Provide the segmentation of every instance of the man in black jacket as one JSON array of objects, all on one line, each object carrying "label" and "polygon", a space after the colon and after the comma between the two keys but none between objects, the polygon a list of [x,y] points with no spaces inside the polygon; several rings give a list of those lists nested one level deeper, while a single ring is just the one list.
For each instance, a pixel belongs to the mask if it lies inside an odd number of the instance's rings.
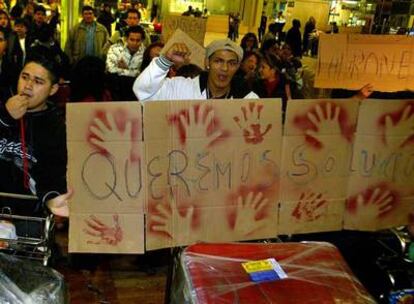
[{"label": "man in black jacket", "polygon": [[[66,165],[67,161],[65,125],[61,117],[54,106],[48,102],[48,98],[58,90],[58,68],[55,62],[48,60],[47,49],[39,50],[29,58],[20,75],[18,82],[17,95],[1,100],[0,107],[0,180],[0,208],[9,207],[13,214],[29,216],[43,216],[48,210],[57,215],[68,216],[67,200],[71,197],[71,190],[66,194]],[[37,200],[31,201],[17,199],[14,194],[37,196]]]}]

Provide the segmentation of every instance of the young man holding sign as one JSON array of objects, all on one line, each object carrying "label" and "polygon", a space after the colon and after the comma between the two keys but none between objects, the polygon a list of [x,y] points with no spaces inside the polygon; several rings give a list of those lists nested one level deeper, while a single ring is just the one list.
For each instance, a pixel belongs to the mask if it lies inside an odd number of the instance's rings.
[{"label": "young man holding sign", "polygon": [[256,94],[248,89],[244,86],[233,81],[233,77],[238,69],[243,57],[243,51],[240,46],[228,39],[214,41],[207,46],[206,51],[206,67],[207,71],[193,79],[189,78],[177,77],[171,79],[167,78],[168,71],[171,66],[175,64],[181,64],[187,61],[191,53],[186,44],[179,43],[173,44],[164,55],[154,59],[150,64],[140,75],[136,80],[133,87],[134,92],[140,101],[159,100],[223,99],[240,98],[259,98]]}]

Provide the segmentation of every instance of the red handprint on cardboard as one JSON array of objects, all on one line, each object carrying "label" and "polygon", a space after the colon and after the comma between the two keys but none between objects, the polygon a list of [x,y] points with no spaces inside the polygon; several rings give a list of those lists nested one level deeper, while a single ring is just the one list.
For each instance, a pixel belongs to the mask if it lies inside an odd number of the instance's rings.
[{"label": "red handprint on cardboard", "polygon": [[[139,123],[137,119],[128,119],[124,110],[121,109],[112,113],[108,112],[98,111],[95,116],[89,128],[88,140],[95,148],[103,153],[122,160],[128,160],[135,161],[139,159],[139,154],[137,151],[136,143],[138,140],[138,129]],[[128,147],[123,149],[124,155],[119,155],[120,151],[115,149],[114,142],[121,142]]]},{"label": "red handprint on cardboard", "polygon": [[90,215],[89,219],[86,219],[85,222],[87,226],[83,231],[88,235],[93,237],[97,240],[90,240],[86,242],[89,244],[101,245],[103,244],[115,246],[119,244],[123,239],[123,231],[119,224],[119,218],[117,214],[113,215],[114,226],[109,226],[105,224],[99,219],[95,215]]},{"label": "red handprint on cardboard", "polygon": [[386,146],[397,149],[404,146],[410,142],[414,142],[414,104],[406,104],[404,108],[400,110],[393,113],[388,113],[380,118],[380,125],[382,125],[384,129],[384,141]]},{"label": "red handprint on cardboard", "polygon": [[347,206],[347,211],[352,214],[358,217],[361,221],[369,223],[386,216],[392,212],[395,208],[398,202],[398,197],[397,193],[389,189],[383,184],[381,185],[373,186],[361,192],[355,196],[348,199]]},{"label": "red handprint on cardboard", "polygon": [[177,192],[172,190],[164,191],[164,199],[158,201],[154,200],[150,200],[149,204],[148,223],[148,229],[151,234],[157,235],[163,238],[173,239],[175,244],[189,244],[196,236],[195,230],[198,228],[199,220],[199,209],[195,209],[195,203],[185,201],[181,202],[179,206],[176,200]]},{"label": "red handprint on cardboard", "polygon": [[[229,136],[229,132],[220,127],[220,122],[217,117],[213,108],[206,103],[191,105],[188,110],[183,110],[177,113],[171,115],[167,118],[170,124],[175,125],[178,133],[181,144],[185,146],[190,138],[198,140],[198,146],[203,149],[213,146],[221,140]],[[200,144],[200,140],[204,140],[204,142]]]},{"label": "red handprint on cardboard", "polygon": [[234,230],[235,234],[239,237],[246,237],[258,230],[266,226],[268,220],[264,218],[258,219],[258,215],[264,210],[268,203],[268,199],[264,197],[263,192],[253,193],[255,192],[250,192],[245,196],[240,195],[237,200],[237,205],[236,209]]},{"label": "red handprint on cardboard", "polygon": [[275,220],[276,209],[273,209],[276,194],[274,184],[270,185],[257,184],[253,186],[240,186],[238,190],[229,194],[227,200],[226,214],[229,228],[235,238],[244,239],[268,228]]},{"label": "red handprint on cardboard", "polygon": [[348,114],[346,112],[342,107],[331,102],[325,102],[316,105],[309,111],[303,115],[299,115],[294,118],[293,123],[303,131],[307,143],[318,149],[325,148],[331,144],[337,145],[340,142],[346,143],[346,141],[351,141],[355,126],[349,122]]},{"label": "red handprint on cardboard", "polygon": [[245,142],[249,144],[258,144],[264,141],[264,136],[271,130],[272,124],[268,123],[266,127],[261,126],[261,113],[263,109],[264,105],[257,105],[252,101],[247,108],[245,106],[241,106],[242,116],[234,116],[233,119],[241,130],[242,130]]},{"label": "red handprint on cardboard", "polygon": [[297,220],[300,221],[309,222],[314,221],[318,219],[326,213],[327,201],[323,197],[322,193],[305,192],[300,195],[299,201],[296,206],[291,215]]}]

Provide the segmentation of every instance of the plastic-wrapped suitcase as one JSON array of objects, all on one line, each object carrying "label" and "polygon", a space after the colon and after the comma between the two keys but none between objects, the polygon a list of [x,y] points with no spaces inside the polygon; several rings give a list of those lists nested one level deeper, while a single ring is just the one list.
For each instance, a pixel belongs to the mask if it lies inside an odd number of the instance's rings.
[{"label": "plastic-wrapped suitcase", "polygon": [[9,303],[18,304],[62,304],[67,303],[66,298],[66,288],[63,276],[53,269],[43,266],[37,262],[25,259],[21,259],[6,254],[0,253],[0,303],[5,304]]},{"label": "plastic-wrapped suitcase", "polygon": [[[256,244],[244,243],[212,244],[198,244],[190,246],[183,251],[180,260],[180,268],[173,284],[172,303],[195,303],[212,304],[231,303],[250,304],[279,303],[288,304],[307,303],[324,304],[339,303],[360,304],[376,303],[357,279],[352,273],[336,247],[328,243],[290,243]],[[263,259],[274,258],[280,265],[286,274],[287,278],[274,281],[262,282],[253,282],[242,266],[246,261],[264,260]]]}]

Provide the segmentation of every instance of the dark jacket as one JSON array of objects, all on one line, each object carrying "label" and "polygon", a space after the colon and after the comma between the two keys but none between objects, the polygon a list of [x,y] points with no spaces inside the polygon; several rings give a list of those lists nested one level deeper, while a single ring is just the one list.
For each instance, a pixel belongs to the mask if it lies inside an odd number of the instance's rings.
[{"label": "dark jacket", "polygon": [[[8,44],[7,55],[12,63],[16,65],[20,70],[23,68],[24,62],[23,55],[23,51],[20,44],[18,36],[14,33],[9,37]],[[30,46],[30,42],[26,35],[25,42],[25,47],[26,53]]]},{"label": "dark jacket", "polygon": [[45,205],[46,201],[66,192],[66,167],[67,161],[65,124],[57,110],[52,104],[48,104],[48,108],[43,111],[25,114],[23,119],[28,168],[28,175],[30,179],[28,190],[24,185],[22,136],[21,127],[21,120],[15,120],[8,114],[3,102],[0,107],[0,192],[33,195],[37,196],[39,200],[31,201],[0,197],[0,207],[10,207],[13,214],[37,216],[45,213]]},{"label": "dark jacket", "polygon": [[269,94],[267,90],[265,81],[262,79],[257,79],[253,85],[253,91],[261,98],[281,98],[282,100],[282,113],[285,113],[287,105],[287,97],[285,87],[287,86],[285,85],[289,83],[283,74],[279,74],[279,81],[277,85],[270,94]]},{"label": "dark jacket", "polygon": [[[13,90],[15,93],[17,86],[17,82],[21,71],[24,65],[23,51],[20,44],[18,36],[14,33],[9,36],[7,54],[8,63],[12,66],[8,72],[10,78],[10,82],[12,85]],[[30,46],[30,42],[26,35],[25,42],[26,57],[27,57],[27,53]]]},{"label": "dark jacket", "polygon": [[285,42],[291,47],[292,52],[293,56],[297,57],[301,57],[302,53],[302,40],[301,33],[299,28],[292,27],[287,33]]},{"label": "dark jacket", "polygon": [[5,54],[1,60],[0,67],[0,96],[2,96],[4,92],[7,94],[12,94],[15,90],[16,85],[18,76],[19,76],[20,70],[15,70],[13,65],[10,61],[8,57]]},{"label": "dark jacket", "polygon": [[26,37],[27,40],[28,38],[28,44],[30,45],[36,40],[40,40],[44,41],[44,36],[53,36],[53,30],[50,25],[46,23],[42,23],[41,25],[38,25],[34,22],[32,22],[28,29]]},{"label": "dark jacket", "polygon": [[113,22],[115,22],[115,19],[110,12],[104,11],[102,11],[97,19],[97,23],[98,22],[105,26],[110,36],[111,34],[112,36],[112,31],[111,27]]},{"label": "dark jacket", "polygon": [[309,42],[310,34],[314,31],[316,27],[315,23],[311,22],[312,21],[307,21],[305,25],[303,36],[303,51],[307,51]]}]

